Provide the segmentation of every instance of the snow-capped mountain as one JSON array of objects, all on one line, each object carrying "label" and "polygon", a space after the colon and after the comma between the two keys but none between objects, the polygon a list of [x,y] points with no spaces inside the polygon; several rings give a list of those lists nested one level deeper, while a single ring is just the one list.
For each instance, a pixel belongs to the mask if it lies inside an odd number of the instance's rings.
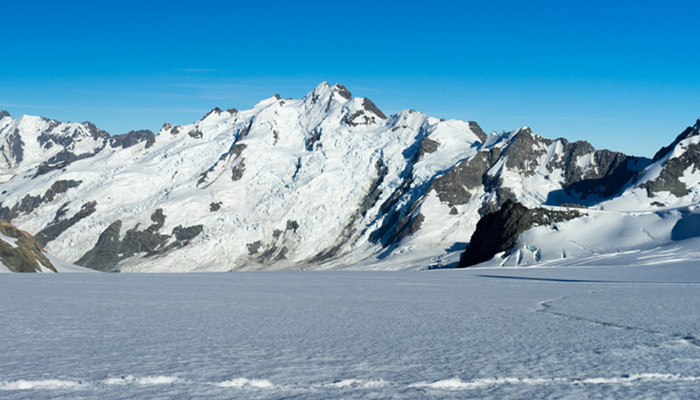
[{"label": "snow-capped mountain", "polygon": [[[620,263],[614,259],[624,259],[633,264],[654,264],[694,260],[697,241],[700,234],[700,119],[694,126],[686,129],[668,146],[661,149],[652,160],[634,160],[634,166],[645,166],[628,178],[618,180],[623,184],[610,193],[615,195],[605,198],[596,198],[589,207],[572,209],[579,215],[572,217],[566,207],[550,207],[546,210],[539,209],[514,211],[513,206],[499,210],[495,215],[480,222],[483,228],[470,239],[473,243],[496,237],[510,245],[500,247],[503,251],[484,265],[510,266],[532,264],[564,265]],[[461,265],[470,266],[468,259],[479,259],[477,249],[472,249]],[[500,234],[507,231],[518,234],[514,237]],[[548,218],[541,218],[543,213],[548,214]]]},{"label": "snow-capped mountain", "polygon": [[185,126],[165,124],[156,135],[144,130],[113,137],[89,123],[62,123],[38,117],[13,118],[5,112],[0,115],[0,191],[0,217],[34,234],[49,252],[68,261],[100,270],[143,271],[182,271],[281,268],[399,268],[431,262],[451,251],[463,250],[481,216],[497,209],[507,199],[515,199],[527,206],[575,204],[603,209],[626,204],[641,209],[687,205],[697,202],[697,125],[651,160],[593,148],[589,143],[540,138],[527,128],[487,136],[475,122],[445,121],[409,109],[387,117],[370,99],[353,97],[345,87],[323,83],[301,99],[284,99],[276,95],[246,111],[214,109],[200,120]]}]

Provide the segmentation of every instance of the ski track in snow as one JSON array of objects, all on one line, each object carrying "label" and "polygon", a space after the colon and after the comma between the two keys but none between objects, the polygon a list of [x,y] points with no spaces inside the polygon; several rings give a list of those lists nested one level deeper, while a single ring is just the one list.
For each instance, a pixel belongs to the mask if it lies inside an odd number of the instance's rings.
[{"label": "ski track in snow", "polygon": [[[573,296],[562,296],[557,298],[544,301],[539,303],[539,308],[535,311],[571,320],[581,321],[605,327],[641,332],[656,335],[675,340],[679,340],[695,346],[700,347],[700,339],[693,335],[686,335],[664,332],[645,328],[606,321],[560,312],[554,309],[553,303],[572,297]],[[603,291],[604,289],[599,290],[593,290],[586,293],[590,294],[595,294]]]}]

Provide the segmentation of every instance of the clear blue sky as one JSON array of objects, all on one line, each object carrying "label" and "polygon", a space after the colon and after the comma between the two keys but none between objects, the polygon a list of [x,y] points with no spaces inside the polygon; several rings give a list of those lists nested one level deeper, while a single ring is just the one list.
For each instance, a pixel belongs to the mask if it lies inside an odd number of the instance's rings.
[{"label": "clear blue sky", "polygon": [[181,124],[193,122],[213,107],[246,109],[275,93],[298,99],[322,81],[344,84],[354,95],[369,97],[388,115],[410,107],[437,117],[476,120],[487,131],[509,130],[526,125],[542,136],[589,140],[594,146],[650,156],[700,116],[700,2],[664,1],[486,1],[376,2],[296,2],[286,1],[176,2],[6,2],[1,6],[0,31],[0,107],[17,116],[24,114],[41,115],[65,121],[91,121],[113,134],[144,128],[156,131],[166,122]]}]

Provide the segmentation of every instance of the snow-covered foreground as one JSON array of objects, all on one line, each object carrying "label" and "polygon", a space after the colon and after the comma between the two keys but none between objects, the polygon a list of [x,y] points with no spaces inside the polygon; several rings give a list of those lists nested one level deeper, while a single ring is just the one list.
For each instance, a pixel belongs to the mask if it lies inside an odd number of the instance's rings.
[{"label": "snow-covered foreground", "polygon": [[694,398],[700,390],[700,266],[685,262],[630,267],[618,266],[515,268],[485,268],[413,272],[278,272],[164,275],[96,274],[4,275],[0,282],[0,398],[332,398]]}]

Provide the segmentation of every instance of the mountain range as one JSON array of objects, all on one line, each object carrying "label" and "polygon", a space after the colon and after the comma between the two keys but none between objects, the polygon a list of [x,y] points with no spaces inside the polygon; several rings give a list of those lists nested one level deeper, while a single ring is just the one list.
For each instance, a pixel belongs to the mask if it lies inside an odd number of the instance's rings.
[{"label": "mountain range", "polygon": [[[36,116],[13,117],[0,111],[0,218],[33,235],[51,256],[100,271],[173,272],[278,269],[397,269],[454,266],[470,241],[494,249],[474,259],[497,265],[521,265],[655,248],[700,236],[700,120],[680,134],[651,159],[595,148],[587,142],[543,138],[527,128],[487,134],[473,121],[442,120],[411,109],[387,116],[368,98],[354,97],[343,85],[322,83],[301,99],[285,99],[275,95],[246,110],[216,108],[191,125],[164,124],[157,135],[146,129],[113,136],[90,123],[61,122]],[[509,219],[522,220],[525,211],[512,212],[514,202],[537,215],[504,239]],[[499,216],[505,203],[509,216]]]}]

